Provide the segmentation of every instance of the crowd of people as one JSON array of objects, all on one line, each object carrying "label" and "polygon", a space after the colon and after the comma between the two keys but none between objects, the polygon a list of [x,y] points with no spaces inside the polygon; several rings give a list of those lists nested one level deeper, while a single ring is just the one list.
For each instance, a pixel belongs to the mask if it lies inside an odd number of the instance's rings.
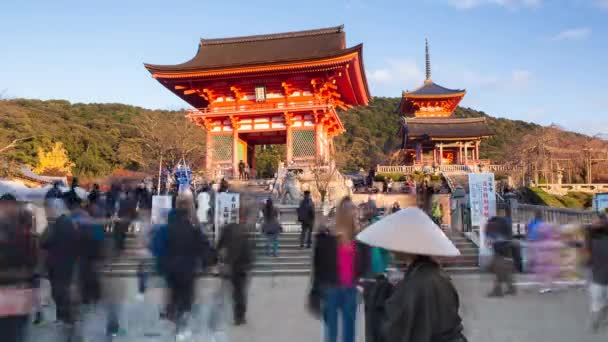
[{"label": "crowd of people", "polygon": [[[188,325],[196,296],[196,279],[199,272],[213,266],[232,295],[234,325],[247,323],[247,289],[254,256],[250,232],[254,232],[259,210],[263,221],[259,230],[266,238],[266,253],[270,256],[279,256],[279,236],[282,231],[277,209],[269,197],[261,207],[242,198],[239,222],[222,226],[216,244],[208,240],[211,206],[197,206],[191,190],[176,193],[173,207],[163,222],[151,223],[152,193],[145,183],[113,185],[106,193],[94,185],[86,199],[78,197],[75,182],[67,193],[54,186],[47,194],[44,209],[48,223],[42,233],[37,235],[31,205],[17,201],[8,194],[0,198],[0,333],[3,341],[24,341],[27,325],[45,322],[37,295],[42,277],[49,280],[56,313],[56,326],[70,333],[84,313],[102,307],[107,317],[106,333],[110,336],[120,335],[123,329],[119,320],[121,304],[112,298],[112,291],[101,278],[102,266],[112,259],[124,257],[127,235],[137,233],[140,241],[155,260],[155,271],[164,281],[168,290],[160,318],[173,322],[178,341],[193,335]],[[329,216],[317,217],[311,194],[307,190],[297,209],[298,220],[301,224],[300,248],[312,248],[312,275],[307,307],[312,314],[322,320],[327,342],[336,342],[340,335],[344,342],[354,342],[359,296],[363,297],[366,342],[431,341],[465,342],[457,292],[435,257],[459,255],[458,250],[438,227],[441,208],[437,205],[426,212],[416,208],[401,209],[396,201],[387,216],[380,210],[371,195],[367,203],[358,207],[350,197],[344,197]],[[585,257],[578,261],[585,267],[591,298],[591,318],[594,331],[600,327],[608,310],[608,222],[604,215],[588,226],[579,227],[583,234],[581,239],[567,238],[538,214],[528,227],[528,246],[525,259],[512,233],[512,226],[508,218],[491,218],[486,227],[487,240],[493,256],[488,268],[496,277],[489,296],[515,295],[514,271],[528,269],[537,274],[542,293],[550,291],[559,272],[560,248],[566,245],[579,250]],[[140,294],[146,291],[147,269],[141,264],[137,272]],[[196,196],[199,201],[210,203],[214,194],[208,186]],[[79,290],[76,295],[70,290],[74,284]]]},{"label": "crowd of people", "polygon": [[[174,199],[174,207],[162,223],[153,225],[150,221],[152,195],[143,182],[133,187],[127,183],[112,186],[106,193],[94,184],[86,199],[75,195],[76,180],[68,192],[62,192],[57,184],[47,192],[42,216],[47,222],[37,222],[34,206],[28,203],[18,202],[12,195],[4,195],[0,200],[0,341],[24,341],[32,316],[34,325],[47,323],[41,307],[40,289],[41,279],[48,279],[55,310],[53,326],[66,335],[74,334],[83,316],[92,311],[103,310],[107,318],[106,332],[109,337],[126,333],[119,320],[121,308],[122,289],[118,289],[103,281],[101,276],[104,265],[126,256],[125,242],[129,233],[155,258],[156,274],[162,277],[168,290],[160,318],[168,320],[175,324],[177,337],[185,338],[191,334],[187,325],[196,294],[195,280],[198,273],[221,261],[220,274],[233,289],[235,325],[245,323],[247,277],[252,261],[252,254],[246,228],[238,224],[224,227],[215,247],[207,238],[207,232],[197,218],[194,197],[190,191],[180,192]],[[140,295],[146,290],[147,270],[142,261],[137,270]],[[45,225],[38,235],[36,225]],[[78,294],[71,291],[75,286],[79,289]]]},{"label": "crowd of people", "polygon": [[527,226],[527,235],[525,240],[514,239],[510,218],[494,217],[490,219],[486,227],[486,235],[492,255],[488,268],[495,276],[495,281],[488,297],[501,297],[518,293],[514,284],[514,272],[525,272],[534,275],[539,293],[543,294],[555,291],[560,288],[559,279],[579,278],[585,281],[588,287],[591,317],[591,329],[596,333],[608,316],[608,219],[605,214],[599,214],[590,225],[572,224],[561,226],[546,222],[539,210]]}]

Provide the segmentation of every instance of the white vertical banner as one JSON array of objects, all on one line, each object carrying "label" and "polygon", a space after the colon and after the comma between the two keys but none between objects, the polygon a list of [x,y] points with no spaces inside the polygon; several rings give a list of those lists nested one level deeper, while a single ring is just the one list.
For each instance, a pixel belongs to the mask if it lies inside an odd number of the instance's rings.
[{"label": "white vertical banner", "polygon": [[[480,250],[479,254],[480,258],[490,254],[486,241],[485,231],[487,222],[491,217],[496,216],[496,193],[494,183],[494,173],[469,173],[469,197],[471,212],[471,226],[479,228],[479,246]],[[483,264],[484,260],[480,260],[480,264]]]},{"label": "white vertical banner", "polygon": [[215,199],[215,210],[214,214],[215,236],[216,241],[219,240],[221,233],[221,228],[226,225],[232,223],[239,223],[240,194],[236,193],[221,192],[216,194]]},{"label": "white vertical banner", "polygon": [[172,208],[172,197],[168,195],[156,195],[152,197],[151,224],[167,224],[168,220],[168,215]]}]

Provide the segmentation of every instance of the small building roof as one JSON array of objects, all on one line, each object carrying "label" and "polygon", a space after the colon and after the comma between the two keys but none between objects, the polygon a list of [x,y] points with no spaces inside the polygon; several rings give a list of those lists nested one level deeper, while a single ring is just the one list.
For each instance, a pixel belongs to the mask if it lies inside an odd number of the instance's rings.
[{"label": "small building roof", "polygon": [[192,59],[184,63],[175,65],[164,65],[144,64],[150,72],[178,72],[242,66],[250,66],[271,64],[281,62],[300,61],[322,59],[360,50],[360,46],[346,49],[345,34],[342,26],[327,28],[283,33],[214,39],[201,39],[197,53]]},{"label": "small building roof", "polygon": [[442,97],[447,96],[456,96],[463,95],[467,92],[463,89],[452,89],[446,88],[436,84],[428,78],[422,86],[410,92],[405,91],[403,95],[405,98],[412,97],[433,97],[438,96]]},{"label": "small building roof", "polygon": [[494,134],[487,124],[486,118],[443,118],[439,119],[427,118],[405,118],[409,138],[417,138],[427,136],[432,139],[445,139],[468,138],[486,137],[494,135]]}]

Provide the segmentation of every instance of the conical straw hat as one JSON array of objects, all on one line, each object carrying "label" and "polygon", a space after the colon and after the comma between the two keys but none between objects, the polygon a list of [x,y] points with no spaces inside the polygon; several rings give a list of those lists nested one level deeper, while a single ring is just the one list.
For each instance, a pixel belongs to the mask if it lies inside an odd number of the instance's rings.
[{"label": "conical straw hat", "polygon": [[375,247],[380,247],[392,251],[421,255],[438,256],[459,256],[460,252],[438,226],[430,219],[428,215],[418,208],[406,208],[388,216],[373,224],[357,235],[357,239],[362,242]]}]

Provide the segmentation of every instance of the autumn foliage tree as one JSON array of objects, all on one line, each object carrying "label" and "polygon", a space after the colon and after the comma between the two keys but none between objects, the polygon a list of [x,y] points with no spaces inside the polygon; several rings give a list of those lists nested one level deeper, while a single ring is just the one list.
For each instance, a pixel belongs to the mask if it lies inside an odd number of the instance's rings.
[{"label": "autumn foliage tree", "polygon": [[70,161],[68,154],[66,150],[61,142],[55,142],[49,150],[45,150],[41,148],[38,148],[38,165],[34,168],[34,172],[44,175],[55,176],[63,176],[72,174],[72,168],[76,165]]}]

